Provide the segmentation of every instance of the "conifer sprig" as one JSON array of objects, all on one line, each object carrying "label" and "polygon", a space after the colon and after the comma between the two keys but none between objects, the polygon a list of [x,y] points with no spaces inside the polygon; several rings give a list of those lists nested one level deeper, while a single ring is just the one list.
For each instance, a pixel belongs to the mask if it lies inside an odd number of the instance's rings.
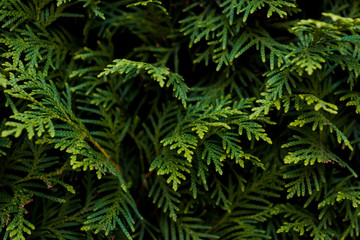
[{"label": "conifer sprig", "polygon": [[44,240],[123,239],[200,239],[359,239],[359,219],[360,192],[358,179],[360,139],[359,115],[360,111],[359,83],[360,67],[360,4],[353,0],[322,0],[309,3],[293,0],[194,0],[168,1],[146,0],[2,0],[0,4],[0,133],[0,239],[40,239]]}]

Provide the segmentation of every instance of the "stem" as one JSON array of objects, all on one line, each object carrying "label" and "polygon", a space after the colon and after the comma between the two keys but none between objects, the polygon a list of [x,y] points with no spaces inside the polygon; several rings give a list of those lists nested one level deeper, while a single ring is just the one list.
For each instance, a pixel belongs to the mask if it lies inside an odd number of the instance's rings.
[{"label": "stem", "polygon": [[90,134],[86,134],[86,132],[85,132],[80,129],[79,129],[86,138],[88,138],[91,143],[105,156],[107,160],[109,160],[112,165],[116,168],[122,177],[123,177],[123,174],[121,170],[119,165],[113,161],[109,155],[105,150],[106,149],[102,148],[98,142],[96,142]]},{"label": "stem", "polygon": [[230,214],[228,211],[218,222],[206,231],[205,232],[206,234],[210,233],[213,229],[217,229],[215,228],[217,227],[223,223],[227,218]]}]

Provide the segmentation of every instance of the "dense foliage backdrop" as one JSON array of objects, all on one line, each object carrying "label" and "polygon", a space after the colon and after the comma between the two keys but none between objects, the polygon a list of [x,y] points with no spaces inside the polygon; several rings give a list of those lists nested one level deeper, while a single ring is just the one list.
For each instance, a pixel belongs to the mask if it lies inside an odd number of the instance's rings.
[{"label": "dense foliage backdrop", "polygon": [[0,5],[0,219],[0,239],[61,239],[65,240],[88,239],[220,239],[224,240],[241,239],[359,239],[360,197],[359,173],[360,163],[360,91],[359,84],[360,64],[360,0],[338,0],[299,1],[291,0],[180,0],[174,1],[104,0],[1,0]]}]

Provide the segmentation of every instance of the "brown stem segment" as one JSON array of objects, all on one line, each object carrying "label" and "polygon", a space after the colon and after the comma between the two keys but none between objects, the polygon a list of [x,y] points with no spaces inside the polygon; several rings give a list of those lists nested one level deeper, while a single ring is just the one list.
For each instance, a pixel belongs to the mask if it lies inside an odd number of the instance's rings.
[{"label": "brown stem segment", "polygon": [[117,164],[113,161],[109,155],[105,150],[105,149],[101,147],[99,143],[95,141],[91,135],[87,135],[84,131],[83,133],[96,148],[108,159],[111,163],[119,172],[121,176],[123,176],[122,172],[118,164]]}]

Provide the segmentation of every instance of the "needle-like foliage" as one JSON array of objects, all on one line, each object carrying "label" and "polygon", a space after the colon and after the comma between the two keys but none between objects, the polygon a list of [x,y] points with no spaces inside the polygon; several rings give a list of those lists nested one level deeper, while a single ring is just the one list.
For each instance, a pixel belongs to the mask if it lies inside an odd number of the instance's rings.
[{"label": "needle-like foliage", "polygon": [[0,239],[80,240],[87,239],[191,240],[220,239],[224,240],[307,239],[321,240],[336,239],[360,239],[360,191],[358,178],[360,163],[360,92],[358,79],[360,75],[360,3],[354,0],[321,0],[312,2],[292,0],[117,0],[1,0],[0,9]]}]

